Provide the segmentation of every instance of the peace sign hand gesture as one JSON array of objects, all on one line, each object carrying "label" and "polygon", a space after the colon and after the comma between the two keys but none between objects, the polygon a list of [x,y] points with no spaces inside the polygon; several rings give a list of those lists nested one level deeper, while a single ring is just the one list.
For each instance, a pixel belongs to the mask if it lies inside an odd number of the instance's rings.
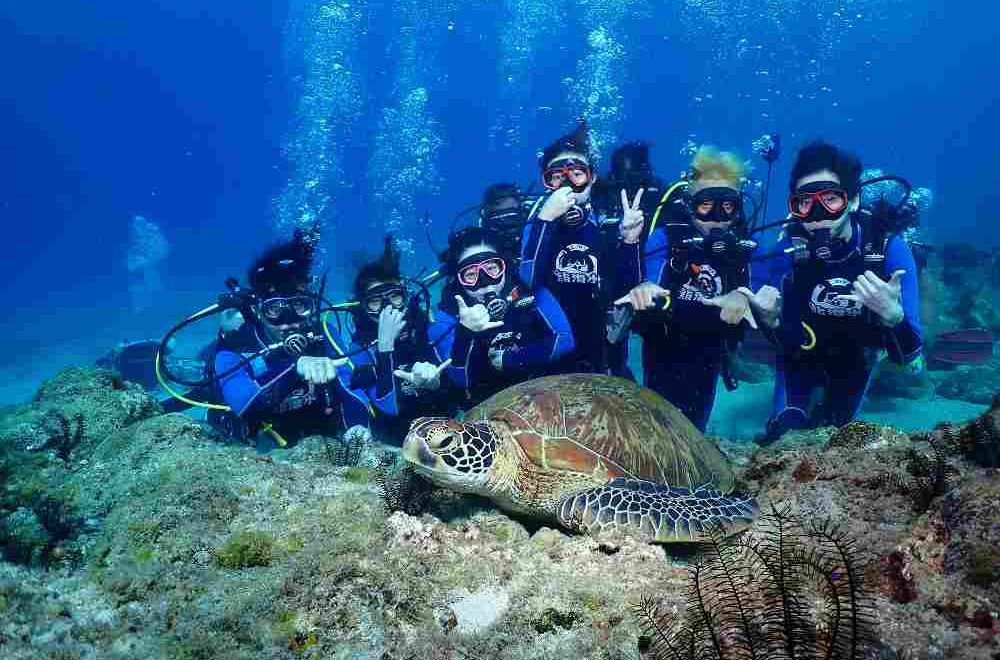
[{"label": "peace sign hand gesture", "polygon": [[459,323],[474,333],[477,333],[498,328],[503,326],[503,322],[497,321],[491,321],[490,316],[484,304],[477,304],[471,307],[467,306],[462,296],[456,294],[455,298],[458,305],[459,319]]},{"label": "peace sign hand gesture", "polygon": [[641,199],[645,190],[644,188],[639,188],[633,201],[629,203],[627,191],[623,189],[621,191],[621,198],[623,213],[621,228],[622,237],[626,244],[633,244],[638,243],[644,226],[644,213],[640,206]]},{"label": "peace sign hand gesture", "polygon": [[452,364],[452,360],[448,359],[441,364],[436,366],[428,362],[416,362],[409,373],[402,369],[398,369],[394,370],[394,375],[398,378],[411,384],[418,389],[435,390],[440,387],[440,374]]}]

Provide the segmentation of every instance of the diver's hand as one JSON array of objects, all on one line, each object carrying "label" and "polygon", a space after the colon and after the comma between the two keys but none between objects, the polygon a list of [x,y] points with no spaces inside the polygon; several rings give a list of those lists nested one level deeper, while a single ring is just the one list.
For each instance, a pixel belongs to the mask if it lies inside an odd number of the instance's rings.
[{"label": "diver's hand", "polygon": [[398,369],[394,370],[394,375],[399,378],[411,384],[417,389],[436,390],[440,388],[440,374],[451,365],[452,360],[448,359],[440,365],[436,365],[426,362],[416,362],[409,373],[402,369]]},{"label": "diver's hand", "polygon": [[454,297],[458,303],[459,319],[460,324],[474,333],[477,333],[498,328],[503,326],[503,322],[499,321],[491,321],[490,316],[484,304],[477,304],[471,307],[467,306],[464,300],[459,294]]},{"label": "diver's hand", "polygon": [[854,294],[838,296],[838,299],[850,300],[859,302],[873,312],[885,326],[894,327],[902,321],[905,315],[902,305],[901,280],[906,271],[901,269],[893,272],[889,281],[885,281],[868,269],[854,281],[853,288]]},{"label": "diver's hand", "polygon": [[756,329],[757,325],[750,308],[749,298],[742,292],[735,290],[724,295],[711,298],[701,298],[702,304],[720,308],[720,319],[724,322],[731,325],[739,325],[743,319],[747,319],[751,327]]},{"label": "diver's hand", "polygon": [[639,206],[645,189],[640,187],[633,202],[629,202],[626,190],[621,189],[621,198],[623,213],[621,228],[622,238],[626,244],[634,244],[639,242],[644,225],[645,218],[643,210]]},{"label": "diver's hand", "polygon": [[337,367],[347,362],[347,358],[340,359],[336,360],[324,357],[301,356],[296,362],[296,369],[298,374],[310,385],[322,385],[331,382],[337,378]]},{"label": "diver's hand", "polygon": [[745,296],[747,300],[755,318],[769,328],[776,328],[780,323],[782,303],[782,295],[778,289],[770,285],[764,285],[755,293],[746,287],[739,287],[736,291]]},{"label": "diver's hand", "polygon": [[394,349],[396,341],[407,323],[403,312],[392,307],[386,307],[380,314],[379,318],[378,333],[378,351],[383,353],[392,352]]},{"label": "diver's hand", "polygon": [[550,194],[539,212],[537,217],[541,220],[548,222],[557,220],[567,213],[574,206],[579,202],[577,196],[570,187],[563,187]]},{"label": "diver's hand", "polygon": [[245,320],[239,309],[225,309],[221,314],[220,327],[221,332],[225,334],[236,331],[244,325]]},{"label": "diver's hand", "polygon": [[615,305],[629,304],[637,311],[647,310],[655,306],[655,299],[663,299],[669,301],[671,296],[670,291],[663,288],[651,282],[643,282],[634,288],[626,295],[614,301]]}]

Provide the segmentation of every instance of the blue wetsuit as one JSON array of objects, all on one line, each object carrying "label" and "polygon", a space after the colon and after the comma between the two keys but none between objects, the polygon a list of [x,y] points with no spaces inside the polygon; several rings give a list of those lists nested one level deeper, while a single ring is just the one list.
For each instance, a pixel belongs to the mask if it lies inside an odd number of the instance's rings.
[{"label": "blue wetsuit", "polygon": [[[531,294],[523,293],[521,287],[515,287],[507,297],[510,301],[501,327],[480,333],[474,333],[458,323],[457,305],[452,297],[444,298],[429,329],[430,338],[440,356],[453,359],[446,372],[450,380],[466,392],[467,405],[475,405],[497,392],[513,384],[550,373],[552,365],[575,349],[574,339],[570,324],[562,309],[550,292],[541,287]],[[491,348],[501,349],[502,370],[494,369],[489,355]]]},{"label": "blue wetsuit", "polygon": [[[605,296],[609,302],[624,294],[641,281],[639,243],[630,245],[621,240],[617,225],[605,230],[608,234],[603,237],[599,222],[604,219],[596,215],[588,205],[586,222],[574,227],[559,221],[545,222],[537,218],[545,201],[536,206],[525,227],[520,268],[521,279],[530,290],[548,289],[565,312],[575,339],[575,350],[565,355],[553,371],[557,373],[590,372],[600,371],[601,356],[607,351],[608,363],[604,371],[630,378],[626,365],[625,342],[613,347],[608,344],[606,337],[605,315],[601,305],[600,276],[607,276]],[[599,262],[605,257],[611,263],[605,267]],[[604,240],[609,244],[601,249]]]},{"label": "blue wetsuit", "polygon": [[454,414],[456,407],[446,378],[438,390],[417,389],[394,375],[395,369],[410,371],[416,362],[425,362],[438,365],[446,359],[438,349],[430,344],[427,332],[429,321],[421,311],[412,308],[407,314],[407,325],[396,341],[393,351],[383,353],[377,349],[377,322],[359,324],[350,348],[352,373],[350,382],[364,390],[375,409],[375,426],[381,437],[402,442],[411,422],[419,416]]},{"label": "blue wetsuit", "polygon": [[[338,367],[338,378],[324,386],[309,387],[298,374],[296,368],[297,356],[292,356],[281,350],[276,350],[261,355],[234,372],[219,379],[218,384],[223,399],[236,415],[254,432],[265,424],[272,424],[275,430],[286,440],[293,441],[310,434],[332,434],[338,425],[346,429],[358,424],[367,426],[370,422],[368,399],[363,390],[346,388],[343,383],[350,381],[349,367]],[[214,359],[215,374],[224,374],[255,352],[247,347],[230,345],[222,338]],[[318,357],[337,357],[336,353],[325,338],[322,343],[314,343],[307,355]],[[336,342],[338,336],[334,328],[327,327]],[[260,348],[266,344],[257,340]]]},{"label": "blue wetsuit", "polygon": [[638,313],[632,325],[643,338],[644,385],[655,391],[682,411],[700,431],[705,431],[714,404],[718,378],[727,364],[728,356],[742,338],[748,323],[744,321],[736,326],[721,321],[719,308],[703,304],[702,300],[723,295],[749,283],[749,267],[745,257],[737,262],[701,249],[681,250],[677,244],[684,239],[697,237],[701,235],[687,219],[687,213],[678,209],[669,214],[670,219],[652,231],[645,247],[644,272],[648,280],[671,292],[671,299],[665,307]]},{"label": "blue wetsuit", "polygon": [[[789,429],[813,427],[824,424],[843,425],[857,416],[878,361],[886,354],[894,362],[914,372],[922,370],[922,331],[919,316],[919,299],[916,268],[910,246],[898,235],[879,237],[864,214],[852,214],[852,239],[835,247],[831,258],[825,261],[811,260],[796,266],[790,254],[772,261],[768,282],[782,291],[782,316],[779,328],[767,333],[778,346],[777,370],[773,414],[768,424],[767,440],[773,440]],[[904,318],[896,327],[890,329],[859,303],[837,298],[852,293],[853,282],[868,269],[887,280],[894,271],[903,270],[901,293]],[[793,243],[786,235],[777,244],[777,250],[790,247]],[[826,390],[819,408],[815,408],[822,390]]]}]

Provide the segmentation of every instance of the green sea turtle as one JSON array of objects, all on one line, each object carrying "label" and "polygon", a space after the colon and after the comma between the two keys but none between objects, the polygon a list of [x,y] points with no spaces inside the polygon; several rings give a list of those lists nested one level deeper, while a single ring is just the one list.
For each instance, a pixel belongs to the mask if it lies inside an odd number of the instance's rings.
[{"label": "green sea turtle", "polygon": [[735,476],[723,455],[676,408],[651,391],[625,379],[593,374],[573,374],[543,377],[507,388],[469,411],[461,421],[444,418],[420,418],[413,422],[403,445],[403,454],[416,471],[438,485],[455,491],[486,496],[505,510],[556,521],[566,528],[593,531],[619,526],[639,529],[657,543],[703,541],[714,522],[731,534],[748,528],[759,509],[756,501],[747,494],[726,495],[734,488]]}]

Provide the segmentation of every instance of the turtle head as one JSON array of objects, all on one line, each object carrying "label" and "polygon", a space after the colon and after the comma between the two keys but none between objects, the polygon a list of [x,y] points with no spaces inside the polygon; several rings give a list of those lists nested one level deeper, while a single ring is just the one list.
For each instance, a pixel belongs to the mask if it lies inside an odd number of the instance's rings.
[{"label": "turtle head", "polygon": [[497,447],[497,440],[493,430],[488,422],[464,423],[446,418],[424,417],[416,419],[412,424],[402,447],[403,455],[416,471],[438,485],[460,492],[484,494]]}]

